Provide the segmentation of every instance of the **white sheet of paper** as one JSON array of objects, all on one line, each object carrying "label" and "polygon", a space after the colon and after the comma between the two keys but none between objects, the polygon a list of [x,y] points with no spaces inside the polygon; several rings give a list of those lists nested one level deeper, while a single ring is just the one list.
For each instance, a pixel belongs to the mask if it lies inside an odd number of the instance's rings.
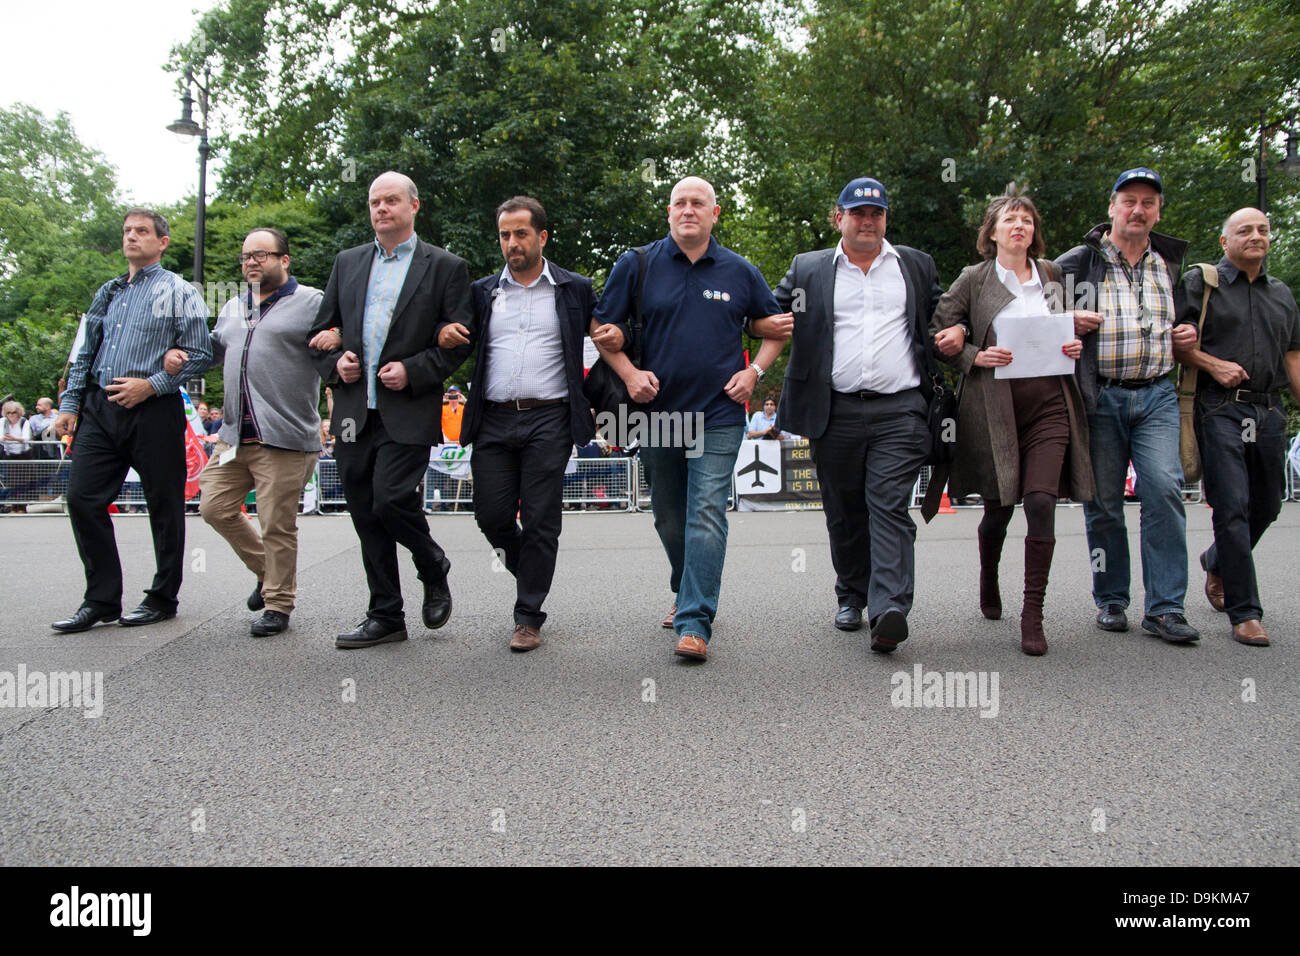
[{"label": "white sheet of paper", "polygon": [[995,379],[1073,374],[1076,361],[1063,354],[1062,347],[1075,337],[1073,318],[1069,313],[1011,316],[1000,316],[994,319],[994,329],[998,346],[1011,352],[1014,360],[1008,365],[994,368]]},{"label": "white sheet of paper", "polygon": [[237,446],[231,446],[219,456],[219,466],[223,466],[234,460],[237,454]]}]

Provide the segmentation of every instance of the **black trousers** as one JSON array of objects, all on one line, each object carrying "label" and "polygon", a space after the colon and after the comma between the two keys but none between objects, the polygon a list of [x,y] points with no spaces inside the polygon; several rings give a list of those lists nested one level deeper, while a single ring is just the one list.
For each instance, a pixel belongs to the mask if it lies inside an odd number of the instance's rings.
[{"label": "black trousers", "polygon": [[432,539],[418,488],[429,464],[430,446],[397,443],[388,433],[378,410],[370,409],[363,428],[352,442],[336,441],[335,449],[341,485],[359,541],[370,596],[367,618],[395,628],[405,626],[396,547],[398,543],[410,551],[420,580],[440,580],[448,566],[444,551]]},{"label": "black trousers", "polygon": [[1251,551],[1281,510],[1286,448],[1285,417],[1280,405],[1270,408],[1227,401],[1220,393],[1197,397],[1194,421],[1203,464],[1203,486],[1206,499],[1213,510],[1214,543],[1205,555],[1208,568],[1223,579],[1225,609],[1233,625],[1262,618],[1262,609]]},{"label": "black trousers", "polygon": [[925,399],[918,389],[866,400],[833,392],[829,421],[825,434],[810,443],[821,487],[833,565],[837,575],[835,589],[838,605],[869,609],[872,622],[890,608],[908,614],[913,602],[915,525],[908,512],[912,491],[924,461],[929,441]]},{"label": "black trousers", "polygon": [[479,430],[472,445],[473,495],[476,521],[493,548],[498,551],[507,570],[516,577],[515,623],[540,628],[547,618],[541,608],[552,584],[562,524],[563,478],[572,447],[568,403],[523,411],[485,406]]},{"label": "black trousers", "polygon": [[116,499],[130,467],[137,471],[147,503],[157,571],[142,603],[163,612],[175,612],[182,580],[184,553],[185,422],[183,404],[179,394],[156,396],[129,410],[109,401],[105,392],[92,383],[84,393],[73,445],[67,499],[72,528],[86,576],[85,603],[106,611],[121,609],[123,585],[121,567],[108,506]]}]

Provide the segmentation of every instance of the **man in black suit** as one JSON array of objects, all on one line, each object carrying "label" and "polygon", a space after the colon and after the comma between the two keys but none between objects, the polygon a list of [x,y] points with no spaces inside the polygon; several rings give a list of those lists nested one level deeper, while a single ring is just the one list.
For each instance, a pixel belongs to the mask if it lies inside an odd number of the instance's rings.
[{"label": "man in black suit", "polygon": [[590,278],[562,269],[542,256],[548,238],[545,209],[535,198],[517,195],[498,206],[495,219],[506,268],[477,280],[472,287],[475,323],[471,329],[453,321],[440,324],[438,343],[445,348],[474,347],[476,362],[461,433],[461,444],[472,445],[473,494],[476,522],[518,583],[510,648],[520,652],[537,648],[546,614],[541,609],[552,583],[561,528],[563,476],[573,445],[589,443],[594,434],[593,412],[583,393],[583,338],[591,328],[593,339],[616,349],[622,346],[622,332],[611,326],[592,327],[592,315],[596,302]]},{"label": "man in black suit", "polygon": [[446,578],[451,564],[431,537],[418,489],[428,464],[431,445],[441,442],[442,379],[463,361],[468,348],[451,354],[437,346],[438,323],[470,321],[469,279],[465,261],[415,237],[413,220],[420,206],[416,186],[406,175],[389,171],[375,179],[369,190],[370,216],[376,240],[338,254],[308,344],[321,350],[317,362],[323,381],[334,389],[332,427],[342,489],[360,542],[370,596],[366,620],[353,631],[337,636],[336,647],[357,648],[406,639],[396,548],[398,542],[409,550],[424,588],[423,615],[424,626],[438,629],[449,619],[452,601]]},{"label": "man in black suit", "polygon": [[842,189],[832,218],[842,237],[837,247],[798,255],[775,293],[780,309],[794,312],[793,342],[778,414],[779,427],[808,437],[822,488],[839,608],[834,625],[845,631],[861,627],[863,610],[869,608],[873,651],[890,652],[908,635],[906,618],[913,601],[915,525],[908,513],[911,493],[928,451],[927,397],[923,385],[934,366],[927,327],[942,292],[930,255],[885,241],[888,201],[884,186],[875,179],[857,178]]}]

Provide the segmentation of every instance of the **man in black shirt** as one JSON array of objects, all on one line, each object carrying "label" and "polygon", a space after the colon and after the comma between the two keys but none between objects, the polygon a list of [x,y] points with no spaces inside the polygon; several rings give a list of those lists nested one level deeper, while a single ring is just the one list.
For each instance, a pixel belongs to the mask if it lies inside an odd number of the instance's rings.
[{"label": "man in black shirt", "polygon": [[[1270,242],[1268,217],[1255,208],[1236,211],[1224,224],[1220,239],[1226,257],[1217,264],[1217,287],[1212,286],[1199,338],[1193,347],[1175,347],[1176,359],[1198,370],[1194,424],[1203,463],[1205,497],[1213,509],[1214,543],[1199,559],[1207,574],[1206,595],[1213,607],[1228,613],[1237,642],[1266,647],[1270,639],[1261,622],[1262,613],[1251,550],[1279,513],[1284,480],[1285,420],[1280,390],[1287,386],[1300,402],[1300,313],[1288,286],[1263,272]],[[1196,324],[1200,316],[1205,284],[1199,268],[1184,275],[1177,294],[1177,324]]]}]

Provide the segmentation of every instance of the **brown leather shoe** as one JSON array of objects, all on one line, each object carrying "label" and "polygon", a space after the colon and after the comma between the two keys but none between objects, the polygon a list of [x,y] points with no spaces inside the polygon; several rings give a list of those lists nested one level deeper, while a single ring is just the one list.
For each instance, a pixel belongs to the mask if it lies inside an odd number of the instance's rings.
[{"label": "brown leather shoe", "polygon": [[516,625],[509,646],[512,651],[524,652],[537,648],[540,644],[540,632],[538,628],[524,625]]},{"label": "brown leather shoe", "polygon": [[1235,640],[1241,643],[1253,646],[1270,646],[1270,641],[1269,637],[1260,620],[1248,620],[1233,626],[1233,636]]},{"label": "brown leather shoe", "polygon": [[677,609],[677,605],[675,602],[671,609],[664,618],[661,623],[662,627],[666,629],[672,629],[674,625],[674,620]]},{"label": "brown leather shoe", "polygon": [[707,643],[698,636],[686,634],[681,636],[674,653],[681,657],[703,661],[707,659]]},{"label": "brown leather shoe", "polygon": [[1200,558],[1201,567],[1206,571],[1205,594],[1210,605],[1217,611],[1225,612],[1225,602],[1223,582],[1220,576],[1211,572],[1207,566],[1206,555],[1202,554]]}]

